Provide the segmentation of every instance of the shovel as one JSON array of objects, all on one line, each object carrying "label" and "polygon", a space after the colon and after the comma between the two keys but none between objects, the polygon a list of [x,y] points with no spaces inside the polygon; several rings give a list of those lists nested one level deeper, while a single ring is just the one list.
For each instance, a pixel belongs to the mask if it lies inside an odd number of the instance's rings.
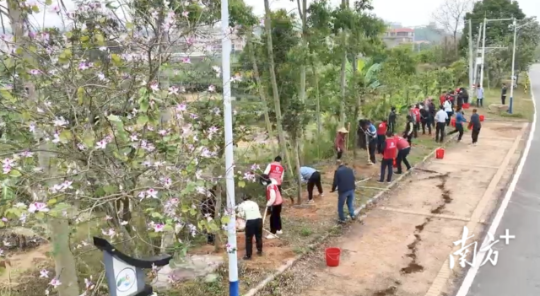
[{"label": "shovel", "polygon": [[[264,228],[265,221],[268,211],[268,210],[266,207],[265,209],[262,222],[263,230],[270,234],[272,234],[271,232]],[[276,235],[274,236],[279,237],[275,234],[272,235]]]}]

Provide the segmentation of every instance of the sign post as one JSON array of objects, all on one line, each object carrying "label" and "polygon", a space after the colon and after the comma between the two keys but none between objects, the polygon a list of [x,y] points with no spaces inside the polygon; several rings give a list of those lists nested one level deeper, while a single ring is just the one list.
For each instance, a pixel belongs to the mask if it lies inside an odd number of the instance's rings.
[{"label": "sign post", "polygon": [[93,240],[95,246],[103,252],[104,256],[103,260],[105,265],[107,282],[110,296],[149,296],[153,294],[153,290],[151,286],[145,284],[145,273],[143,269],[150,269],[154,267],[159,267],[167,265],[172,258],[172,255],[162,255],[148,259],[137,259],[124,254],[118,250],[106,240],[95,236]]}]

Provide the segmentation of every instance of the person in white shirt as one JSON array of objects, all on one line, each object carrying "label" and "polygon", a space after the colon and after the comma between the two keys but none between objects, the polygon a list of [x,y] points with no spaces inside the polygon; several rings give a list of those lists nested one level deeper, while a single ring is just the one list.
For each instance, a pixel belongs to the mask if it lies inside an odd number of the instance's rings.
[{"label": "person in white shirt", "polygon": [[451,118],[453,114],[453,110],[452,105],[449,101],[450,100],[446,100],[444,103],[443,108],[444,106],[444,110],[447,114],[446,126],[449,126],[450,124],[450,118]]},{"label": "person in white shirt", "polygon": [[253,237],[255,237],[256,243],[257,253],[260,257],[262,254],[262,249],[263,245],[262,234],[263,229],[261,213],[260,212],[259,205],[255,202],[250,200],[250,196],[244,195],[243,200],[244,200],[237,208],[238,215],[246,221],[245,232],[246,253],[243,259],[247,260],[251,259],[252,255],[252,251]]},{"label": "person in white shirt", "polygon": [[435,138],[436,142],[440,142],[442,143],[444,139],[445,128],[446,122],[448,119],[448,113],[446,112],[445,111],[443,106],[440,106],[440,110],[435,114],[436,132],[436,136]]}]

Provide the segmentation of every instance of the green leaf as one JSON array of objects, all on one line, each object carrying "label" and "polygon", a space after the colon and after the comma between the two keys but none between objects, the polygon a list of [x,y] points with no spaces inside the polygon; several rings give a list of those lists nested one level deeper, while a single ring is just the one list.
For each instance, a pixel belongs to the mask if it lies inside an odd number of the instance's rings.
[{"label": "green leaf", "polygon": [[5,225],[6,224],[2,221],[0,221],[0,227],[4,227]]},{"label": "green leaf", "polygon": [[226,215],[227,216],[222,216],[220,220],[221,220],[221,223],[222,225],[227,224],[230,222],[230,216]]},{"label": "green leaf", "polygon": [[50,199],[47,203],[48,206],[52,206],[57,203],[57,200],[55,199]]},{"label": "green leaf", "polygon": [[52,4],[52,0],[46,0],[45,3],[47,5],[51,5]]},{"label": "green leaf", "polygon": [[126,155],[122,154],[117,151],[113,151],[113,155],[116,156],[114,157],[122,161],[127,161],[128,159],[128,157]]},{"label": "green leaf", "polygon": [[240,181],[239,180],[238,185],[240,188],[244,188],[246,185],[245,181]]},{"label": "green leaf", "polygon": [[111,58],[114,64],[117,66],[121,65],[122,63],[121,57],[117,54],[111,54]]},{"label": "green leaf", "polygon": [[174,231],[174,228],[173,227],[169,225],[165,225],[163,229],[164,232],[169,232]]},{"label": "green leaf", "polygon": [[85,146],[91,148],[89,147],[93,147],[95,144],[95,139],[92,134],[86,134],[85,136],[84,134],[82,141]]},{"label": "green leaf", "polygon": [[114,122],[121,122],[121,120],[119,116],[112,114],[107,117],[109,121]]},{"label": "green leaf", "polygon": [[145,125],[149,120],[148,116],[147,116],[143,114],[144,115],[140,115],[137,119],[137,124],[140,125]]},{"label": "green leaf", "polygon": [[61,142],[64,143],[65,143],[71,140],[72,138],[73,137],[71,132],[67,130],[65,130],[61,132],[59,136]]},{"label": "green leaf", "polygon": [[151,212],[151,217],[155,218],[162,219],[163,217],[160,213],[154,212],[152,214]]},{"label": "green leaf", "polygon": [[22,175],[20,171],[16,170],[11,170],[9,174],[10,177],[16,178],[21,176]]},{"label": "green leaf", "polygon": [[182,205],[181,209],[182,213],[187,213],[190,209],[191,208],[187,205]]},{"label": "green leaf", "polygon": [[14,103],[16,100],[12,95],[10,91],[6,90],[0,90],[0,94],[6,99],[11,102]]}]

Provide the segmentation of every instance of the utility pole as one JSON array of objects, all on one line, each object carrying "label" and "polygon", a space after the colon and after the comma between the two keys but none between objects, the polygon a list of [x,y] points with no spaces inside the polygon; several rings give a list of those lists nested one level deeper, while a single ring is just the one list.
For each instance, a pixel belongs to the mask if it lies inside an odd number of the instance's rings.
[{"label": "utility pole", "polygon": [[515,75],[515,61],[516,49],[517,29],[517,22],[516,18],[513,18],[513,25],[514,29],[513,38],[512,62],[511,77],[511,81],[510,96],[508,112],[510,114],[512,114],[513,104],[514,82],[515,83],[514,77]]},{"label": "utility pole", "polygon": [[482,47],[481,60],[480,80],[480,82],[479,83],[481,88],[483,88],[484,72],[485,58],[485,45],[487,32],[486,31],[487,18],[484,18],[483,27]]},{"label": "utility pole", "polygon": [[230,218],[227,224],[228,236],[228,247],[229,291],[229,296],[239,296],[238,264],[237,259],[237,245],[236,228],[235,205],[234,157],[231,97],[231,79],[230,66],[231,44],[229,26],[229,9],[228,0],[221,0],[221,7],[222,45],[222,68],[224,116],[225,157],[227,212]]},{"label": "utility pole", "polygon": [[469,36],[468,40],[469,44],[469,88],[472,88],[473,86],[473,69],[474,65],[473,60],[473,50],[472,31],[472,22],[470,18],[469,20]]},{"label": "utility pole", "polygon": [[478,84],[478,67],[480,64],[478,61],[478,56],[480,48],[480,42],[482,37],[483,31],[482,32],[483,24],[484,23],[481,23],[478,29],[478,33],[476,45],[475,50],[474,49],[475,54],[473,80],[475,85]]}]

